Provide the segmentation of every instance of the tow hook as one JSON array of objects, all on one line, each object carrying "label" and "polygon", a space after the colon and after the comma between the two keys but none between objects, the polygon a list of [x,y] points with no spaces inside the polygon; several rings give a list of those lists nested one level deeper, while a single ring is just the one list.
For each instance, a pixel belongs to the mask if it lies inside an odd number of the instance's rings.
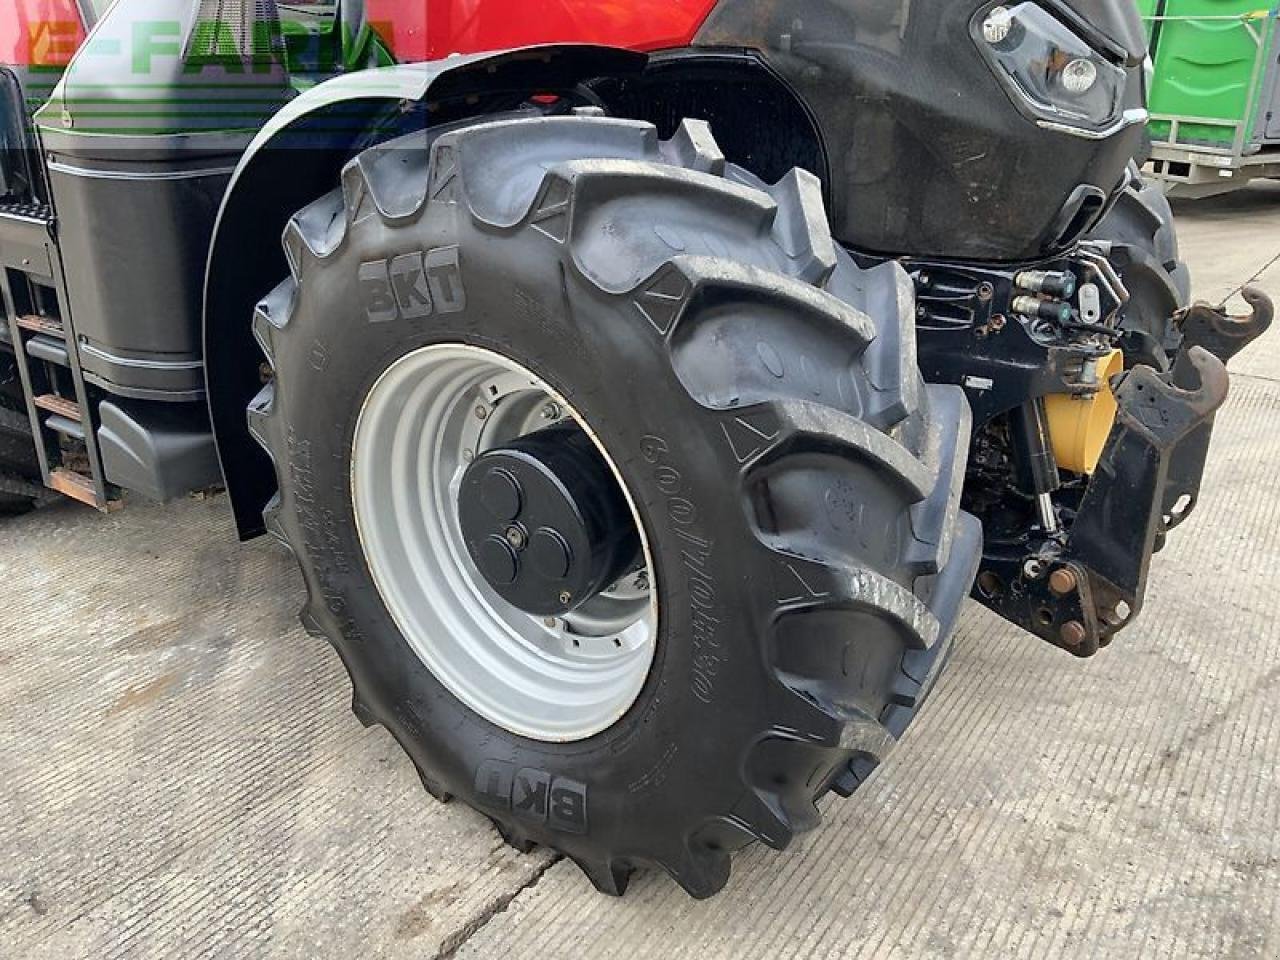
[{"label": "tow hook", "polygon": [[[1173,382],[1187,388],[1194,383],[1195,373],[1189,358],[1190,349],[1198,346],[1206,350],[1225,364],[1272,325],[1275,307],[1268,296],[1256,288],[1246,287],[1241,295],[1251,309],[1250,315],[1240,317],[1228,315],[1223,307],[1215,308],[1203,303],[1194,305],[1187,310],[1180,324],[1184,342],[1173,364]],[[1166,535],[1188,517],[1198,502],[1201,480],[1207,459],[1212,430],[1211,419],[1178,445],[1171,455],[1169,470],[1162,501],[1162,525],[1155,549],[1163,548]]]}]

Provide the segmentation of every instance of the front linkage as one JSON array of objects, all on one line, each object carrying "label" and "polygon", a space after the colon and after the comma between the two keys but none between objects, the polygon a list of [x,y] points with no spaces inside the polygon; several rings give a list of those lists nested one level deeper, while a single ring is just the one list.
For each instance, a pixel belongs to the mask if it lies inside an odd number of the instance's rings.
[{"label": "front linkage", "polygon": [[1149,337],[1123,329],[1128,293],[1106,261],[1106,250],[1084,243],[1071,257],[1029,268],[998,270],[947,263],[910,264],[918,291],[921,364],[927,380],[962,384],[974,409],[974,439],[964,506],[982,518],[987,532],[983,561],[974,589],[974,598],[1037,636],[1082,658],[1095,654],[1141,610],[1151,557],[1196,505],[1216,412],[1229,392],[1225,363],[1270,326],[1274,310],[1267,296],[1253,288],[1243,291],[1252,313],[1242,318],[1202,303],[1179,312],[1169,326],[1180,342],[1172,356]]}]

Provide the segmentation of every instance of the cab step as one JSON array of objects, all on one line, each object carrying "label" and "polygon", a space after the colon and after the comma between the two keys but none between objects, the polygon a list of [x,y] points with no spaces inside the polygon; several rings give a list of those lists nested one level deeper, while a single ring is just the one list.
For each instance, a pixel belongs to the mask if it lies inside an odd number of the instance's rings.
[{"label": "cab step", "polygon": [[43,394],[35,397],[33,401],[36,407],[72,420],[81,420],[81,411],[76,401],[52,394]]},{"label": "cab step", "polygon": [[86,382],[80,367],[79,346],[72,319],[68,315],[62,268],[56,245],[50,240],[45,212],[35,208],[10,208],[0,212],[0,234],[18,227],[34,246],[43,233],[45,257],[31,257],[20,263],[10,263],[0,276],[0,323],[6,330],[17,364],[45,487],[104,512],[120,508],[119,490],[107,480],[98,445],[98,396]]},{"label": "cab step", "polygon": [[32,332],[60,338],[64,337],[64,328],[62,322],[54,318],[37,315],[24,315],[17,317],[16,321],[19,328]]},{"label": "cab step", "polygon": [[123,504],[119,499],[108,499],[105,503],[100,505],[93,478],[67,468],[59,466],[51,470],[48,482],[49,487],[64,495],[106,512],[113,512],[121,508]]}]

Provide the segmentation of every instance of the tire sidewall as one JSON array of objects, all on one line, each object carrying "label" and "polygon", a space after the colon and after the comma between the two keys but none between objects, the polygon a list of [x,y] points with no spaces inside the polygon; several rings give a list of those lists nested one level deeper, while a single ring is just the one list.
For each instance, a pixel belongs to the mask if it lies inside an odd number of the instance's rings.
[{"label": "tire sidewall", "polygon": [[[379,222],[353,225],[343,246],[326,260],[304,264],[288,333],[307,342],[277,358],[277,400],[284,411],[292,494],[309,566],[356,688],[425,772],[481,809],[513,814],[533,838],[551,830],[562,849],[579,833],[610,834],[617,850],[637,835],[670,833],[673,814],[730,810],[742,788],[741,766],[751,743],[763,734],[774,692],[763,652],[749,640],[766,630],[771,603],[768,565],[751,533],[744,496],[733,481],[739,470],[716,413],[692,401],[674,374],[666,342],[624,298],[602,292],[579,276],[563,246],[535,230],[504,234],[476,230],[457,217],[428,215],[423,222],[390,230]],[[382,601],[366,564],[354,522],[349,463],[359,410],[370,389],[390,364],[418,348],[439,343],[462,343],[494,351],[525,365],[572,404],[607,449],[642,516],[654,561],[659,603],[659,634],[653,667],[637,701],[617,724],[588,740],[554,745],[516,736],[477,715],[446,690],[412,651]],[[374,323],[359,281],[362,265],[446,249],[457,262],[466,304],[454,312]],[[546,800],[520,809],[530,790]],[[667,780],[681,785],[679,796],[662,789]]]}]

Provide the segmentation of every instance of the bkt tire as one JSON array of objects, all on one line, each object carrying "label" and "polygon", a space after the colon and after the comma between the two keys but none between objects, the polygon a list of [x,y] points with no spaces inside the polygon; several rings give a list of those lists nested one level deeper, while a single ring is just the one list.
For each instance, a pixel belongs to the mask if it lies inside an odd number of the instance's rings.
[{"label": "bkt tire", "polygon": [[755,840],[780,849],[820,819],[814,801],[830,789],[850,793],[901,735],[938,675],[957,610],[975,575],[981,530],[957,507],[969,441],[969,413],[960,389],[924,386],[916,368],[911,283],[895,263],[863,271],[832,244],[816,179],[798,170],[770,188],[726,164],[705,124],[687,123],[665,143],[648,124],[582,116],[500,119],[413,135],[365,152],[346,168],[341,188],[296,214],[283,238],[292,274],[259,305],[254,327],[275,375],[249,409],[251,428],[274,459],[280,489],[265,521],[296,553],[309,591],[303,623],[332,642],[351,675],[356,716],[393,733],[436,798],[458,797],[489,816],[513,846],[547,845],[574,859],[600,890],[620,895],[636,866],[658,865],[697,898],[724,887],[732,852]]}]

